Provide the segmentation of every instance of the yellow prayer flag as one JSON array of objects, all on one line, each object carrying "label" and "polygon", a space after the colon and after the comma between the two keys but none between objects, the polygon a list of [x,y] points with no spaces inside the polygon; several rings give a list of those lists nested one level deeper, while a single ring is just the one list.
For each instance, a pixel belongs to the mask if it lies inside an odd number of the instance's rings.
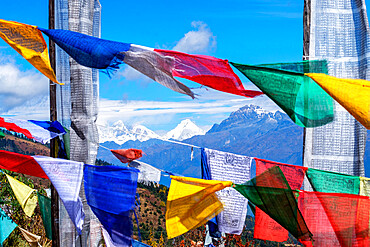
[{"label": "yellow prayer flag", "polygon": [[311,78],[319,85],[332,97],[340,104],[363,125],[368,129],[370,129],[370,81],[359,79],[344,79],[338,78],[324,74],[316,73],[308,73],[304,74]]},{"label": "yellow prayer flag", "polygon": [[171,176],[171,183],[167,200],[166,221],[166,227],[168,238],[169,239],[176,237],[200,226],[204,224],[209,220],[214,217],[222,211],[223,207],[222,203],[219,200],[215,192],[231,186],[232,182],[225,181],[209,180]]},{"label": "yellow prayer flag", "polygon": [[0,19],[0,37],[6,42],[29,62],[37,69],[52,81],[62,85],[62,84],[57,81],[54,71],[51,67],[48,52],[47,46],[45,41],[40,30],[35,26],[9,21],[3,20]]},{"label": "yellow prayer flag", "polygon": [[16,197],[22,208],[27,216],[31,217],[37,205],[37,197],[35,193],[32,192],[36,191],[23,183],[10,176],[6,174],[5,174]]},{"label": "yellow prayer flag", "polygon": [[360,177],[360,195],[365,196],[370,196],[370,178],[362,177]]}]

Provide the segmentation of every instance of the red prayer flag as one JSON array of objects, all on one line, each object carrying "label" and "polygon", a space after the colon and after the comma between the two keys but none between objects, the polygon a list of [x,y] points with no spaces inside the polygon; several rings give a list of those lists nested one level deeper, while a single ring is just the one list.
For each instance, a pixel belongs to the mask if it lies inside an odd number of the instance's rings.
[{"label": "red prayer flag", "polygon": [[112,153],[123,163],[127,163],[142,157],[142,150],[138,149],[122,149],[118,150],[111,150]]},{"label": "red prayer flag", "polygon": [[190,80],[211,88],[221,91],[246,97],[252,98],[262,94],[260,91],[249,90],[245,90],[240,78],[235,74],[230,66],[228,61],[209,56],[201,55],[192,55],[175,51],[156,49],[153,50],[164,56],[169,56],[175,58],[175,64],[172,70],[172,75]]},{"label": "red prayer flag", "polygon": [[48,177],[40,166],[32,156],[24,155],[6,151],[2,150],[0,150],[0,168],[11,171],[15,172],[29,175],[42,178],[48,179]]},{"label": "red prayer flag", "polygon": [[[255,219],[254,238],[259,239],[272,241],[281,242],[287,241],[288,237],[288,231],[284,228],[278,223],[265,213],[257,207],[255,215]],[[257,176],[261,174],[270,168],[275,166],[279,166],[283,173],[288,183],[292,190],[299,189],[301,188],[307,168],[305,167],[285,164],[266,160],[255,158],[256,164],[256,174]]]}]

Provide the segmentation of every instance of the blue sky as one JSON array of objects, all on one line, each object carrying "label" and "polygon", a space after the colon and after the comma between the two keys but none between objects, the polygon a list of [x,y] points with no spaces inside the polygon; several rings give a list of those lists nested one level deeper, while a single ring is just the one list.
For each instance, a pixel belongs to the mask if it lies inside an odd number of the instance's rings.
[{"label": "blue sky", "polygon": [[[303,0],[236,0],[222,1],[218,0],[208,1],[125,1],[101,0],[102,10],[102,38],[165,49],[173,49],[195,54],[206,54],[236,62],[252,64],[297,61],[302,60],[303,29],[302,25]],[[120,119],[127,124],[142,124],[153,130],[162,133],[173,128],[183,119],[190,118],[199,126],[205,129],[227,117],[231,112],[246,104],[257,104],[270,110],[277,110],[276,106],[263,96],[252,100],[245,98],[202,88],[195,91],[201,96],[195,100],[181,94],[174,92],[122,65],[120,70],[111,78],[100,72],[100,124],[110,124]],[[48,81],[4,42],[0,39],[0,111],[0,115],[9,115],[30,119],[48,119]],[[47,28],[48,24],[48,8],[46,0],[30,1],[22,0],[14,1],[2,0],[1,19],[12,20]],[[243,75],[238,73],[246,88],[254,88]],[[189,87],[200,87],[195,83],[183,80]]]}]

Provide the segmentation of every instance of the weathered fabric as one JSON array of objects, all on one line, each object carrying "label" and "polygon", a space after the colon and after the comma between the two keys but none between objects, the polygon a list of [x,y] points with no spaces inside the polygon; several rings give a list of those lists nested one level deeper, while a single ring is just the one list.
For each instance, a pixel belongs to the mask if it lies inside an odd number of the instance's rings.
[{"label": "weathered fabric", "polygon": [[101,166],[85,165],[84,172],[84,185],[87,202],[90,207],[112,239],[113,243],[129,246],[131,244],[132,228],[131,216],[135,205],[135,199],[138,175],[138,169],[122,167],[114,166]]},{"label": "weathered fabric", "polygon": [[131,161],[128,165],[128,167],[130,167],[138,169],[140,171],[138,175],[138,182],[146,183],[151,182],[159,183],[159,182],[161,178],[161,170],[158,169],[150,165],[143,162],[137,161]]},{"label": "weathered fabric", "polygon": [[370,178],[360,177],[360,195],[366,196],[370,196]]},{"label": "weathered fabric", "polygon": [[308,227],[313,235],[313,243],[306,241],[300,241],[307,246],[368,246],[369,242],[369,206],[370,201],[368,197],[363,196],[339,193],[306,192],[301,190],[298,200],[299,200],[299,208],[306,222]]},{"label": "weathered fabric", "polygon": [[[257,207],[255,211],[255,217],[254,238],[259,239],[279,242],[288,241],[288,231]],[[289,185],[292,190],[296,190],[301,188],[303,183],[307,168],[306,167],[290,165],[271,161],[255,158],[256,164],[256,174],[257,176],[268,170],[270,168],[277,166],[281,169]]]},{"label": "weathered fabric", "polygon": [[13,191],[15,196],[22,208],[24,212],[28,217],[32,217],[32,216],[37,205],[37,197],[35,193],[36,191],[28,186],[7,174],[5,174]]},{"label": "weathered fabric", "polygon": [[231,63],[248,78],[282,109],[297,125],[305,127],[315,127],[323,125],[333,121],[334,116],[333,109],[333,99],[313,80],[304,74],[304,72],[316,72],[327,73],[326,61],[304,61],[295,63],[281,64],[255,65],[248,65]]},{"label": "weathered fabric", "polygon": [[[236,183],[244,183],[250,179],[250,172],[252,159],[249,157],[205,148],[204,151],[206,155],[206,160],[212,180],[227,180]],[[231,188],[228,188],[216,193],[224,205],[224,210],[217,217],[218,228],[222,232],[233,234],[241,234],[243,229],[248,207],[248,200]]]},{"label": "weathered fabric", "polygon": [[56,83],[59,83],[56,78],[53,70],[50,64],[47,46],[44,40],[40,31],[34,26],[24,24],[15,22],[2,20],[0,18],[0,37],[21,55],[37,69],[52,81]]},{"label": "weathered fabric", "polygon": [[370,130],[370,81],[358,79],[342,79],[327,75],[323,74],[307,73],[306,75],[315,81],[319,85],[340,104],[358,121],[365,127]]},{"label": "weathered fabric", "polygon": [[[365,79],[369,79],[370,72],[369,67],[370,52],[368,44],[369,30],[368,20],[366,10],[365,0],[311,0],[309,5],[311,14],[309,33],[309,53],[307,58],[311,60],[324,59],[328,60],[328,75],[340,78]],[[347,174],[357,176],[364,176],[364,157],[366,138],[366,129],[339,104],[335,102],[334,107],[334,121],[324,126],[305,130],[304,157],[304,166],[312,168]],[[305,183],[305,190],[311,190],[310,185]],[[341,88],[338,83],[337,89]]]},{"label": "weathered fabric", "polygon": [[0,241],[1,245],[2,245],[5,239],[8,238],[8,237],[17,226],[17,224],[13,222],[13,221],[0,207]]},{"label": "weathered fabric", "polygon": [[38,242],[40,241],[41,237],[26,230],[18,226],[18,228],[21,232],[23,236],[29,244],[32,247],[36,247],[41,246]]},{"label": "weathered fabric", "polygon": [[66,132],[61,125],[57,121],[53,122],[45,121],[25,120],[6,117],[4,118],[0,117],[0,128],[4,128],[8,130],[23,134],[28,138],[44,144],[50,140],[54,138],[65,134]]},{"label": "weathered fabric", "polygon": [[132,149],[127,149],[111,150],[112,153],[123,163],[127,163],[142,157],[142,150],[138,149],[136,149],[130,148]]},{"label": "weathered fabric", "polygon": [[231,186],[232,182],[213,180],[208,180],[171,176],[171,183],[167,199],[166,210],[166,228],[168,239],[176,237],[202,225],[222,211],[223,205],[215,193],[216,192]]},{"label": "weathered fabric", "polygon": [[15,172],[29,175],[42,178],[48,179],[48,177],[40,166],[35,159],[31,156],[0,150],[0,168]]},{"label": "weathered fabric", "polygon": [[41,215],[43,222],[43,223],[45,230],[46,236],[48,239],[52,239],[52,232],[51,213],[51,200],[50,198],[45,196],[38,193],[38,202],[40,207]]},{"label": "weathered fabric", "polygon": [[344,174],[326,171],[308,168],[307,173],[307,177],[314,191],[320,192],[335,193],[341,193],[354,194],[358,195],[360,191],[360,177]]},{"label": "weathered fabric", "polygon": [[278,166],[274,166],[263,173],[257,176],[253,179],[243,184],[235,184],[234,188],[251,201],[255,205],[286,229],[297,239],[310,240],[311,234],[299,209],[297,204],[296,197],[285,178],[283,173]]},{"label": "weathered fabric", "polygon": [[48,176],[51,182],[55,188],[77,230],[81,235],[82,231],[82,226],[84,218],[85,217],[81,199],[79,195],[83,174],[83,168],[84,164],[82,162],[78,162],[61,159],[54,158],[41,156],[33,156],[36,161],[37,161]]}]

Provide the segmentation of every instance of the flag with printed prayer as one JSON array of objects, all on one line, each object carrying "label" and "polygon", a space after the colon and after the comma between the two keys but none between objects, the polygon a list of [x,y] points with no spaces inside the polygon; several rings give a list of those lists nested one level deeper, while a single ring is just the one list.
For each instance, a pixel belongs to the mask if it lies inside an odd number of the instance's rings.
[{"label": "flag with printed prayer", "polygon": [[366,196],[370,196],[370,178],[360,177],[360,195]]},{"label": "flag with printed prayer", "polygon": [[151,182],[159,183],[159,182],[161,178],[161,170],[143,162],[137,161],[131,161],[128,165],[128,167],[132,167],[137,169],[140,171],[138,175],[138,182],[146,183]]},{"label": "flag with printed prayer", "polygon": [[40,206],[41,215],[43,222],[43,223],[45,230],[46,236],[48,239],[52,239],[52,232],[51,213],[51,199],[48,197],[37,193],[38,197],[39,206]]},{"label": "flag with printed prayer", "polygon": [[[254,238],[259,239],[279,242],[288,241],[288,231],[285,229],[278,223],[256,206],[255,217]],[[256,174],[257,176],[268,170],[270,168],[277,166],[281,169],[291,189],[294,190],[301,189],[307,169],[306,167],[285,164],[266,160],[262,159],[255,158],[256,164]]]},{"label": "flag with printed prayer", "polygon": [[[204,148],[204,152],[205,158],[202,158],[202,162],[206,163],[206,165],[202,165],[208,167],[210,174],[210,179],[215,180],[226,180],[240,184],[246,182],[250,179],[250,174],[252,158],[247,156],[240,155]],[[233,234],[241,234],[244,227],[246,215],[247,216],[248,200],[232,188],[225,188],[225,189],[216,193],[224,205],[224,209],[217,217],[218,229],[222,232]]]},{"label": "flag with printed prayer", "polygon": [[240,71],[252,82],[259,88],[272,100],[298,125],[304,127],[315,127],[323,125],[333,121],[334,115],[333,106],[334,102],[331,96],[326,92],[312,79],[303,73],[313,72],[318,73],[327,73],[327,66],[326,61],[305,61],[293,63],[253,65],[249,65],[230,63]]},{"label": "flag with printed prayer", "polygon": [[108,233],[113,243],[117,245],[130,246],[131,244],[132,228],[132,211],[135,206],[135,199],[138,175],[139,170],[132,168],[113,166],[101,166],[85,165],[84,170],[84,185],[87,202],[90,207]]},{"label": "flag with printed prayer", "polygon": [[358,195],[360,192],[360,177],[344,174],[327,171],[310,168],[308,168],[306,175],[314,191],[320,192],[335,193],[341,193],[354,194]]},{"label": "flag with printed prayer", "polygon": [[132,149],[127,149],[111,150],[112,153],[123,163],[127,163],[140,158],[142,157],[142,150],[138,149],[136,149],[130,148]]},{"label": "flag with printed prayer", "polygon": [[5,174],[14,193],[17,199],[26,215],[30,217],[32,216],[37,205],[37,195],[33,192],[37,191],[33,189],[23,183],[12,177],[7,174]]},{"label": "flag with printed prayer", "polygon": [[331,96],[340,104],[367,129],[370,129],[370,81],[359,79],[344,79],[338,78],[324,74],[312,73],[306,73],[305,75],[309,77],[315,81],[319,85]]},{"label": "flag with printed prayer", "polygon": [[217,196],[215,192],[219,191],[232,185],[231,181],[206,180],[193,178],[171,176],[171,183],[167,199],[166,220],[166,228],[168,239],[176,237],[200,226],[204,224],[209,220],[214,217],[222,211],[223,205]]},{"label": "flag with printed prayer", "polygon": [[79,196],[82,181],[83,173],[83,168],[84,164],[82,162],[78,162],[67,160],[48,157],[42,156],[32,156],[38,163],[42,168],[48,176],[51,182],[55,188],[67,211],[69,216],[74,224],[79,234],[81,234],[84,217],[85,217],[81,200]]},{"label": "flag with printed prayer", "polygon": [[45,34],[56,43],[78,63],[91,68],[114,70],[118,69],[120,64],[123,62],[161,84],[177,92],[188,95],[193,98],[195,97],[193,92],[186,86],[173,77],[179,77],[188,79],[203,85],[221,91],[247,97],[254,97],[262,94],[262,92],[249,90],[245,90],[240,80],[230,67],[228,61],[208,56],[196,55],[191,55],[174,51],[155,49],[133,44],[123,43],[96,38],[86,35],[66,30],[50,30],[38,28]]},{"label": "flag with printed prayer", "polygon": [[13,222],[13,221],[0,207],[0,241],[1,247],[3,243],[17,226],[17,224]]},{"label": "flag with printed prayer", "polygon": [[50,140],[58,136],[64,135],[66,132],[60,123],[56,121],[52,122],[48,121],[43,121],[27,120],[17,119],[6,117],[4,118],[0,117],[0,128],[4,128],[8,130],[23,134],[28,138],[44,144]]},{"label": "flag with printed prayer", "polygon": [[3,169],[15,172],[33,176],[48,179],[48,177],[40,166],[32,156],[24,155],[6,151],[2,150],[0,150],[0,168]]},{"label": "flag with printed prayer", "polygon": [[296,200],[296,196],[293,192],[284,176],[284,174],[278,166],[274,166],[244,184],[235,184],[234,188],[251,201],[255,206],[259,208],[291,233],[296,239],[310,240],[312,235],[310,232],[300,211]]},{"label": "flag with printed prayer", "polygon": [[29,25],[0,19],[0,37],[21,55],[37,69],[52,81],[58,83],[54,72],[51,67],[49,59],[48,50],[46,43],[42,36],[41,32],[34,26]]}]

